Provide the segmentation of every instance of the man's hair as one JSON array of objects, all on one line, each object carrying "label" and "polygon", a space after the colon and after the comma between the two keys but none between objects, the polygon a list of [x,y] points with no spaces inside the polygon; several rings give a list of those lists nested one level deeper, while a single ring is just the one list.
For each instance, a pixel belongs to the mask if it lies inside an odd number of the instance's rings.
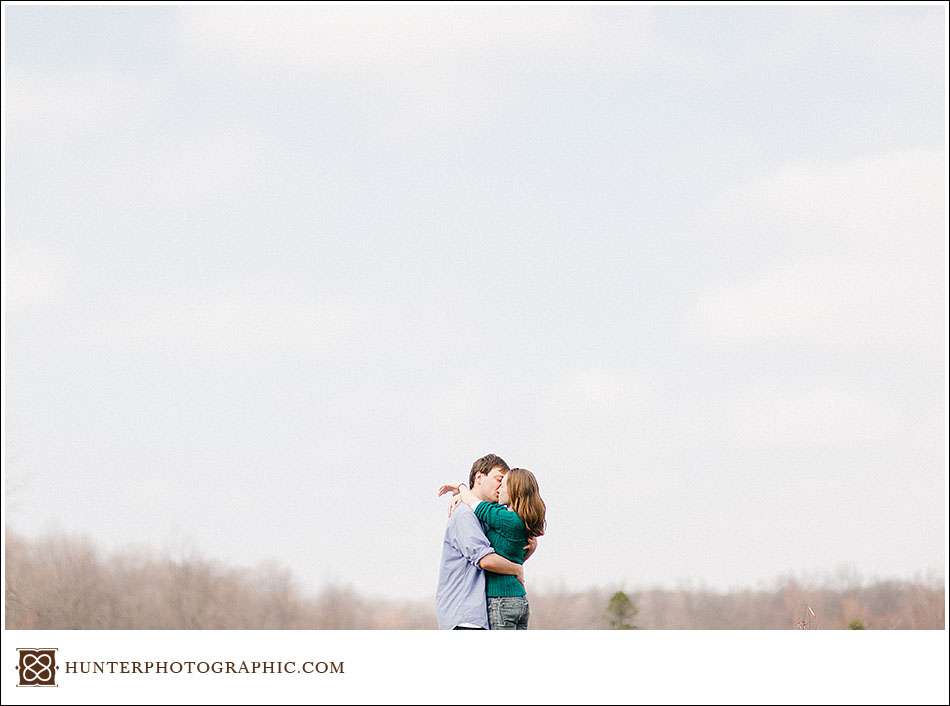
[{"label": "man's hair", "polygon": [[489,454],[476,460],[472,466],[469,479],[469,488],[473,488],[476,475],[481,473],[487,476],[493,468],[500,467],[506,473],[510,470],[508,464],[500,457],[494,454]]}]

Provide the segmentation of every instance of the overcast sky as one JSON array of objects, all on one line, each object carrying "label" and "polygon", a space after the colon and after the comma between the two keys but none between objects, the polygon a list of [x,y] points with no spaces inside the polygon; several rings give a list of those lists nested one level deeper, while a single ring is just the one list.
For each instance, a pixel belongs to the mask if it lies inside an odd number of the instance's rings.
[{"label": "overcast sky", "polygon": [[549,531],[528,567],[529,587],[703,583],[711,587],[749,586],[787,574],[857,572],[866,579],[944,570],[946,521],[947,191],[944,6],[262,7],[5,6],[5,208],[4,261],[7,525],[31,537],[51,530],[88,535],[104,549],[140,546],[245,565],[276,558],[310,590],[331,579],[383,597],[433,596],[446,510],[437,485],[466,477],[473,459],[491,451],[537,474],[548,509]]}]

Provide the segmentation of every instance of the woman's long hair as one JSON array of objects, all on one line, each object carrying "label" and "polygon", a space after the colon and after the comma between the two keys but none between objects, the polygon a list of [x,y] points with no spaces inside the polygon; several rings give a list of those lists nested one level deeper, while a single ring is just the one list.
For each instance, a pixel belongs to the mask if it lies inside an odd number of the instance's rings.
[{"label": "woman's long hair", "polygon": [[546,527],[545,513],[547,508],[540,496],[538,483],[532,471],[520,468],[510,469],[507,475],[507,489],[511,508],[524,522],[529,538],[543,535]]}]

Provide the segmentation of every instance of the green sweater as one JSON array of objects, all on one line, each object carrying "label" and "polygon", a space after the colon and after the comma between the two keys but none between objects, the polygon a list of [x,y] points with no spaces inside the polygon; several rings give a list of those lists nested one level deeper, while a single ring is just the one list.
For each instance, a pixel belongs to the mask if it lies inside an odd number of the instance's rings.
[{"label": "green sweater", "polygon": [[[523,564],[525,557],[524,547],[527,543],[527,533],[524,523],[516,513],[499,504],[482,501],[475,508],[475,515],[480,521],[490,543],[497,554],[517,564]],[[520,581],[513,575],[505,575],[486,571],[486,597],[526,596],[526,591]]]}]

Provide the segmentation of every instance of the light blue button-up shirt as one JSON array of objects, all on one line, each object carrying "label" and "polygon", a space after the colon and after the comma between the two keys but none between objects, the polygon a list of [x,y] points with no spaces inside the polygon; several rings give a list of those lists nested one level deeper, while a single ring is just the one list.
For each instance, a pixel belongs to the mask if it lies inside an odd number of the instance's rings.
[{"label": "light blue button-up shirt", "polygon": [[436,600],[438,624],[441,629],[452,629],[460,625],[478,626],[488,629],[487,603],[484,571],[478,567],[479,561],[493,550],[472,510],[462,502],[455,510],[449,519],[444,536]]}]

